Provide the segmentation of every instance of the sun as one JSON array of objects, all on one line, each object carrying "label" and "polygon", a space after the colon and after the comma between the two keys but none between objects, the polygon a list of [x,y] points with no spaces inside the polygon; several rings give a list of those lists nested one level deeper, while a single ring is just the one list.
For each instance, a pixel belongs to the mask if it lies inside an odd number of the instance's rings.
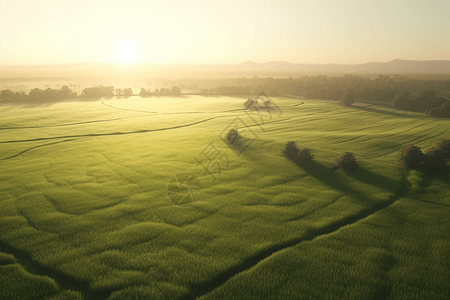
[{"label": "sun", "polygon": [[118,63],[125,65],[129,65],[134,64],[138,61],[138,50],[136,42],[133,40],[123,40],[119,42],[119,43],[117,51],[117,59]]}]

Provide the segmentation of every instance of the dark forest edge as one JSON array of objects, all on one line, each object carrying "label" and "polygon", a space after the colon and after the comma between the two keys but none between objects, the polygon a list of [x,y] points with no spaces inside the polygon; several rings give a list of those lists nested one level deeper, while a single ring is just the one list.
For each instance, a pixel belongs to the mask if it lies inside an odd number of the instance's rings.
[{"label": "dark forest edge", "polygon": [[[128,97],[133,95],[133,91],[132,88],[115,88],[112,86],[100,86],[85,88],[80,95],[75,92],[66,85],[64,85],[60,90],[48,88],[44,90],[37,88],[32,89],[27,95],[25,92],[14,92],[8,89],[0,91],[0,103],[11,104],[45,103],[51,103],[64,101],[74,99],[95,99],[103,97],[108,97],[119,96]],[[141,89],[140,96],[159,95],[181,95],[181,89],[175,86],[171,89],[167,88],[155,89],[153,92],[149,90]]]},{"label": "dark forest edge", "polygon": [[[388,104],[397,109],[415,112],[426,113],[432,116],[450,118],[450,79],[444,80],[427,80],[395,75],[391,77],[386,75],[380,75],[375,78],[371,78],[346,74],[340,77],[314,76],[304,76],[296,78],[275,78],[271,77],[261,78],[256,77],[250,78],[245,77],[206,81],[201,79],[190,81],[189,90],[196,89],[202,95],[255,95],[264,90],[269,96],[282,96],[289,95],[315,99],[334,100],[341,101],[351,95],[352,101],[373,103]],[[54,90],[49,88],[45,90],[33,89],[28,95],[23,92],[13,92],[9,90],[0,91],[0,99],[2,103],[49,103],[73,99],[109,97],[114,96],[122,96],[127,97],[133,95],[132,88],[116,89],[111,86],[101,86],[85,88],[79,96],[67,86],[63,86],[60,90]],[[182,95],[181,89],[186,87],[173,82],[182,87],[174,86],[170,88],[162,88],[153,90],[141,88],[139,95],[143,97],[155,95]]]}]

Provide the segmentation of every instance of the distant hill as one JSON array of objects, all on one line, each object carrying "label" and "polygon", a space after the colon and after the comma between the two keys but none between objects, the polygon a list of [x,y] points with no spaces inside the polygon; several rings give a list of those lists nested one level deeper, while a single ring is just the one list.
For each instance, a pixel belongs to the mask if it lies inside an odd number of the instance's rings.
[{"label": "distant hill", "polygon": [[179,78],[183,77],[208,78],[217,77],[265,75],[288,74],[292,75],[309,73],[366,74],[450,74],[450,60],[433,60],[425,61],[396,59],[388,62],[373,62],[362,64],[295,64],[283,61],[278,61],[263,63],[258,63],[250,61],[238,64],[202,64],[159,64],[143,63],[132,66],[123,66],[111,63],[84,63],[65,65],[50,65],[22,66],[0,65],[0,78],[16,77],[79,77],[108,77],[112,76],[127,77],[162,77]]},{"label": "distant hill", "polygon": [[341,73],[371,73],[394,74],[409,74],[450,73],[450,61],[444,60],[426,61],[406,60],[396,59],[391,61],[383,63],[381,62],[374,62],[362,64],[356,64],[352,65],[348,64],[292,64],[284,61],[263,63],[247,62],[235,66],[235,70],[248,71],[260,71],[283,72],[310,72]]}]

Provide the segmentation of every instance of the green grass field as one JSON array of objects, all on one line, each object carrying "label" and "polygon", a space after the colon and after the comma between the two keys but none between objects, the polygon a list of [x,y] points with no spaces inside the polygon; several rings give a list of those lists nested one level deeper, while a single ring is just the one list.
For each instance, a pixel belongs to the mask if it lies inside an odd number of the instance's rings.
[{"label": "green grass field", "polygon": [[[62,103],[44,107],[0,106],[0,299],[311,299],[448,299],[450,290],[450,173],[428,175],[417,171],[406,172],[396,165],[398,152],[405,144],[414,144],[425,150],[442,138],[450,139],[449,122],[418,114],[361,104],[348,108],[330,102],[283,98],[272,98],[284,112],[259,115],[252,113],[253,120],[242,109],[245,98],[183,96],[171,98],[157,97]],[[173,205],[167,191],[170,180],[180,173],[195,175],[202,188],[200,197],[191,206]],[[287,141],[294,141],[299,148],[311,148],[316,162],[301,168],[284,157],[282,151]],[[247,147],[239,156],[218,137],[237,120]],[[229,160],[210,168],[216,177],[215,182],[196,161],[212,144]],[[353,174],[331,169],[336,157],[346,151],[353,152],[362,168]]]}]

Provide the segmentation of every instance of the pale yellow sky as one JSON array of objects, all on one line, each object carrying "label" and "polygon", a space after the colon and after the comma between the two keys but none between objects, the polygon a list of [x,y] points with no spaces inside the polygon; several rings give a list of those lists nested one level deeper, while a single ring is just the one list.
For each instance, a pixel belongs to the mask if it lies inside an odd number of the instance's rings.
[{"label": "pale yellow sky", "polygon": [[217,1],[179,1],[175,0],[155,1],[80,0],[74,1],[48,0],[0,0],[0,64],[59,64],[85,62],[104,62],[133,63],[138,62],[161,63],[239,63],[250,60],[258,62],[278,61],[282,60],[294,63],[361,63],[373,61],[388,61],[396,58],[424,60],[450,60],[450,0],[420,0],[400,1],[371,0],[307,1],[298,0],[258,1],[239,0]]}]

